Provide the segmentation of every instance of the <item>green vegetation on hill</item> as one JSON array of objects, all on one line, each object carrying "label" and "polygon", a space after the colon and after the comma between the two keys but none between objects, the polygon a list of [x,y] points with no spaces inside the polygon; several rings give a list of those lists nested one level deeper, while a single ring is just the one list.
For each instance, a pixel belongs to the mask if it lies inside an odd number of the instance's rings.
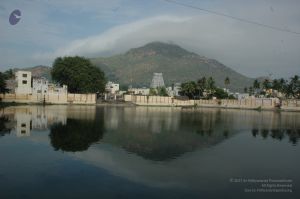
[{"label": "green vegetation on hill", "polygon": [[[241,74],[240,74],[226,66],[215,60],[204,57],[188,51],[177,45],[158,42],[153,42],[141,47],[132,49],[124,54],[117,55],[105,58],[100,57],[91,59],[92,63],[101,68],[105,73],[108,80],[117,81],[124,85],[143,86],[149,86],[154,72],[162,72],[164,77],[165,82],[169,87],[173,83],[181,82],[181,83],[193,80],[197,80],[202,77],[212,77],[216,80],[216,85],[222,87],[228,86],[229,89],[236,91],[242,91],[244,87],[251,85],[254,80]],[[224,80],[226,77],[230,77],[230,85],[225,85]]]}]

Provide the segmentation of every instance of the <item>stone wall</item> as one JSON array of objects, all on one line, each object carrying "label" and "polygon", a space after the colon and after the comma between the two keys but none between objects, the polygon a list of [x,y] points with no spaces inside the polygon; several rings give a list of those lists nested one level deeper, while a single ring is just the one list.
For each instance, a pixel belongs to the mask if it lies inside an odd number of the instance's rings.
[{"label": "stone wall", "polygon": [[7,102],[26,103],[38,103],[57,104],[96,104],[96,94],[75,94],[67,93],[69,94],[59,93],[49,93],[45,94],[0,94],[0,97],[3,102]]},{"label": "stone wall", "polygon": [[68,93],[67,95],[67,99],[68,103],[75,104],[96,104],[96,94],[76,94]]},{"label": "stone wall", "polygon": [[[265,109],[275,109],[280,102],[278,98],[251,98],[236,100],[228,99],[216,100],[218,99],[212,100],[182,100],[176,99],[172,97],[152,96],[131,95],[124,95],[124,100],[127,102],[131,102],[137,105],[156,106],[182,106],[182,107],[186,106],[209,107],[234,108],[249,109],[256,109],[260,108]],[[300,110],[300,100],[283,100],[281,109],[285,110]]]}]

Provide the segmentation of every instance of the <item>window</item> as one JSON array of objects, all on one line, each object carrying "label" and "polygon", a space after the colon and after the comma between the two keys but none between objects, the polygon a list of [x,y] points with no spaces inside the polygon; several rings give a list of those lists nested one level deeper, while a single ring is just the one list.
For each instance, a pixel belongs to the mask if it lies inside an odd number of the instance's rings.
[{"label": "window", "polygon": [[22,82],[23,84],[27,84],[27,80],[23,80]]},{"label": "window", "polygon": [[21,127],[26,127],[26,125],[27,124],[23,123],[22,122]]},{"label": "window", "polygon": [[27,77],[27,74],[22,74],[23,77]]}]

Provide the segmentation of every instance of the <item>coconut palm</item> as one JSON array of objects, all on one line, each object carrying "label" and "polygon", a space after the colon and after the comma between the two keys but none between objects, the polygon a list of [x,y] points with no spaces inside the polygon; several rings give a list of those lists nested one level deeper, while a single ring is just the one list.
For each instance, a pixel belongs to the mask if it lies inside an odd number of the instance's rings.
[{"label": "coconut palm", "polygon": [[258,93],[258,89],[260,89],[260,83],[256,78],[255,81],[253,83],[253,87],[255,90],[255,94],[257,94]]}]

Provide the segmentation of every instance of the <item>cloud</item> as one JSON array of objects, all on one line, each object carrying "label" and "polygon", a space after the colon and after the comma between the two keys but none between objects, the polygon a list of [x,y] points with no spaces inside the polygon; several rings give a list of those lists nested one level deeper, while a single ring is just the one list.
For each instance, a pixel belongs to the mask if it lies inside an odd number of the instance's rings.
[{"label": "cloud", "polygon": [[[39,53],[35,54],[35,58],[52,59],[58,56],[75,55],[92,56],[96,56],[106,54],[114,54],[122,52],[129,48],[137,45],[141,45],[153,39],[159,39],[156,35],[160,28],[164,26],[179,26],[184,23],[191,19],[187,17],[163,16],[158,17],[148,18],[131,23],[123,25],[118,26],[110,29],[99,35],[90,37],[83,39],[75,40],[65,47],[57,49],[56,51],[48,53]],[[131,45],[125,40],[130,39],[130,44]]]},{"label": "cloud", "polygon": [[[276,76],[288,77],[294,74],[299,74],[299,66],[300,58],[297,53],[300,49],[300,36],[269,29],[245,23],[168,3],[163,1],[148,1],[145,5],[137,1],[116,0],[112,1],[102,1],[90,0],[86,3],[79,1],[66,2],[58,0],[43,2],[36,0],[20,4],[24,15],[20,24],[2,30],[0,39],[1,49],[9,49],[17,53],[10,56],[3,56],[5,50],[0,50],[1,65],[25,65],[51,64],[56,57],[68,55],[78,55],[90,57],[107,56],[122,53],[133,47],[138,47],[152,41],[170,41],[198,54],[219,60],[226,65],[246,75],[255,77],[272,73]],[[244,2],[233,0],[219,1],[190,1],[191,4],[211,10],[267,24],[300,32],[300,14],[298,10],[300,1],[263,1],[257,0]],[[4,5],[7,12],[15,7],[15,3]],[[7,19],[0,19],[0,25],[6,27]]]},{"label": "cloud", "polygon": [[[251,25],[242,23],[217,16],[205,15],[197,15],[181,17],[174,15],[163,15],[139,20],[134,22],[114,27],[98,35],[73,41],[69,45],[59,48],[53,52],[41,53],[34,54],[35,59],[53,60],[56,56],[77,55],[90,57],[105,56],[122,53],[133,47],[137,47],[153,41],[172,41],[187,49],[208,57],[217,59],[236,70],[247,75],[253,76],[266,75],[270,73],[277,74],[282,74],[289,76],[291,72],[297,72],[298,68],[296,67],[299,62],[299,56],[295,55],[300,51],[300,41],[298,36]],[[286,66],[290,68],[286,72]]]}]

